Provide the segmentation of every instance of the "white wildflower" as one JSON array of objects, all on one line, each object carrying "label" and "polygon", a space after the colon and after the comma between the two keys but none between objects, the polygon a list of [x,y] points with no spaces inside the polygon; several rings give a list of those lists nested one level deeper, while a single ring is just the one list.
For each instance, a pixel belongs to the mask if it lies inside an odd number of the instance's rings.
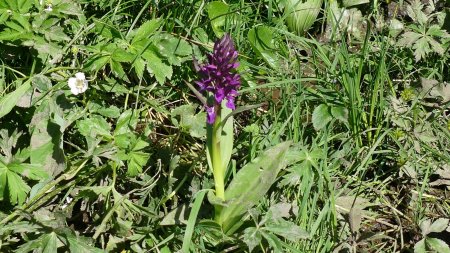
[{"label": "white wildflower", "polygon": [[68,82],[69,88],[70,86],[71,92],[75,95],[77,95],[86,91],[88,87],[88,82],[85,77],[85,74],[80,72],[79,72],[75,74],[75,77],[73,77],[69,78]]},{"label": "white wildflower", "polygon": [[54,9],[52,9],[52,4],[48,4],[46,9],[45,10],[45,11],[50,12]]}]

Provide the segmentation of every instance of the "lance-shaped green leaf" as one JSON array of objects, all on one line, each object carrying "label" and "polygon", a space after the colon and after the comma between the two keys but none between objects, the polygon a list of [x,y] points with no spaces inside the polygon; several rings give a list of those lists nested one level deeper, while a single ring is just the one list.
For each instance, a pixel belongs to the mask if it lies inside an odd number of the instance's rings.
[{"label": "lance-shaped green leaf", "polygon": [[233,131],[234,127],[233,121],[233,117],[231,116],[227,117],[232,113],[232,110],[225,106],[225,101],[223,101],[222,106],[221,115],[221,119],[224,119],[223,125],[220,134],[221,160],[222,158],[222,168],[224,168],[224,173],[225,173],[232,155],[233,143]]},{"label": "lance-shaped green leaf", "polygon": [[10,112],[16,105],[19,100],[31,87],[31,83],[30,81],[26,81],[25,83],[21,85],[14,91],[0,98],[0,118],[1,118]]},{"label": "lance-shaped green leaf", "polygon": [[243,167],[236,175],[226,190],[225,193],[226,204],[221,211],[219,220],[222,224],[225,233],[230,234],[239,228],[241,219],[245,212],[260,201],[275,181],[280,170],[286,165],[284,159],[291,142],[284,142],[273,147],[267,150],[261,155]]}]

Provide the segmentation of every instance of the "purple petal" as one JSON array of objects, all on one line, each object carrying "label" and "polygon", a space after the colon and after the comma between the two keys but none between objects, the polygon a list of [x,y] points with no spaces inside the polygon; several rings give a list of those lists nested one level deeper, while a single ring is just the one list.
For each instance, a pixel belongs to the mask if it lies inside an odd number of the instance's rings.
[{"label": "purple petal", "polygon": [[214,124],[216,118],[216,114],[214,106],[210,107],[208,106],[206,107],[207,117],[207,123],[210,124]]},{"label": "purple petal", "polygon": [[215,98],[216,102],[220,104],[225,97],[226,96],[225,91],[225,89],[221,88],[217,88],[215,94]]},{"label": "purple petal", "polygon": [[230,109],[235,110],[235,105],[234,101],[235,103],[234,99],[236,98],[232,97],[227,97],[227,101],[226,106]]}]

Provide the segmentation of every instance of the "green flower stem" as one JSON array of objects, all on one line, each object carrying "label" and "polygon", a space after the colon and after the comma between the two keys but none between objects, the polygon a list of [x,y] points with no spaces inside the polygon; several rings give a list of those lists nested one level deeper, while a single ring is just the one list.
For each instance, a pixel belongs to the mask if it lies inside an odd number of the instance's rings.
[{"label": "green flower stem", "polygon": [[222,168],[222,164],[220,144],[220,140],[217,138],[220,133],[221,126],[220,109],[219,109],[213,128],[211,144],[211,155],[215,185],[216,196],[225,202],[224,176],[224,168]]}]

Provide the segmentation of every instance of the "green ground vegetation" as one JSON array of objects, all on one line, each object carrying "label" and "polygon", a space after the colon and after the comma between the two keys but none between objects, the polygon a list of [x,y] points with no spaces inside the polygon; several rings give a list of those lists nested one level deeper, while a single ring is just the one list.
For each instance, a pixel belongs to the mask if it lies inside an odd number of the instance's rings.
[{"label": "green ground vegetation", "polygon": [[[447,1],[430,0],[392,1],[362,0],[320,1],[315,15],[307,21],[294,18],[288,8],[296,1],[280,0],[225,1],[49,0],[0,0],[0,252],[350,252],[450,252],[450,72],[450,7]],[[287,141],[291,143],[284,157],[285,168],[280,170],[267,193],[246,211],[239,229],[226,234],[212,219],[214,198],[207,194],[214,186],[205,151],[206,133],[204,108],[189,86],[197,87],[194,81],[198,79],[193,60],[204,62],[205,56],[225,33],[230,34],[238,50],[242,83],[236,105],[246,110],[234,115],[234,146],[225,179],[228,184],[240,169],[262,154],[269,155],[277,144]],[[74,95],[67,83],[79,72],[84,72],[88,86],[84,92]]]}]

